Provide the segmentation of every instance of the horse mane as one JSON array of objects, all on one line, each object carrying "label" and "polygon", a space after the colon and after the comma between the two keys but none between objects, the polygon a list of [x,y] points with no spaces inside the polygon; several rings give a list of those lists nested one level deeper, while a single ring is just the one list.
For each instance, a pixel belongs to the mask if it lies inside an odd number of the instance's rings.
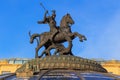
[{"label": "horse mane", "polygon": [[64,15],[61,20],[60,23],[60,27],[64,27],[65,22],[66,18],[66,15]]}]

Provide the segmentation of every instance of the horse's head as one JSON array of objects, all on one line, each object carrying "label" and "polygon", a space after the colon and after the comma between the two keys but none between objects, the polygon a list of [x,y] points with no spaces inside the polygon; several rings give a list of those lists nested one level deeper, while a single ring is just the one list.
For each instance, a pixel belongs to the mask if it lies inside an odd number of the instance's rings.
[{"label": "horse's head", "polygon": [[69,16],[71,15],[67,13],[66,16],[65,14],[67,24],[70,25],[74,24],[74,22],[71,16]]},{"label": "horse's head", "polygon": [[64,17],[63,15],[63,18],[61,20],[60,27],[70,27],[73,23],[74,25],[74,22],[71,16],[69,16],[71,15],[67,13]]}]

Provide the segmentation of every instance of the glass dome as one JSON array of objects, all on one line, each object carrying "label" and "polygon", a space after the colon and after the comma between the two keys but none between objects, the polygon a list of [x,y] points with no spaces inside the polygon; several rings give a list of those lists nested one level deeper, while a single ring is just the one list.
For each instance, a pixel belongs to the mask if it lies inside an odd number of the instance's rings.
[{"label": "glass dome", "polygon": [[28,79],[29,78],[16,78],[16,76],[15,75],[7,78],[4,80],[116,80],[120,79],[120,76],[116,76],[108,73],[104,73],[92,72],[77,72],[66,70],[52,70],[54,71],[50,71],[41,76],[40,75],[40,74],[35,75],[32,77]]}]

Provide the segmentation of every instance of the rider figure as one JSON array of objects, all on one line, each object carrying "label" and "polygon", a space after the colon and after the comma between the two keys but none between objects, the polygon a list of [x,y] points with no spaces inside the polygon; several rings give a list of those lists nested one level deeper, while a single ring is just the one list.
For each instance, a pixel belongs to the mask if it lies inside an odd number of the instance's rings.
[{"label": "rider figure", "polygon": [[53,40],[55,36],[58,32],[58,30],[56,26],[55,16],[56,18],[55,10],[52,10],[52,15],[51,16],[47,16],[48,11],[45,12],[43,21],[38,21],[38,24],[49,24],[50,28],[50,32],[52,35],[50,40],[53,41]]}]

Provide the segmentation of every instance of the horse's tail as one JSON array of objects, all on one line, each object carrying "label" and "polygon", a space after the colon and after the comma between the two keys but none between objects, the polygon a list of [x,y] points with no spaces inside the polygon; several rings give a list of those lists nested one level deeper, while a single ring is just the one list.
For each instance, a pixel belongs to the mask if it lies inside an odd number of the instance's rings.
[{"label": "horse's tail", "polygon": [[[34,43],[33,42],[35,38],[37,42],[37,47],[39,44],[41,34],[32,34],[32,36],[30,31],[29,30],[30,42],[30,43]],[[38,37],[38,38],[37,39],[37,37]]]},{"label": "horse's tail", "polygon": [[31,31],[28,32],[28,33],[31,38]]}]

